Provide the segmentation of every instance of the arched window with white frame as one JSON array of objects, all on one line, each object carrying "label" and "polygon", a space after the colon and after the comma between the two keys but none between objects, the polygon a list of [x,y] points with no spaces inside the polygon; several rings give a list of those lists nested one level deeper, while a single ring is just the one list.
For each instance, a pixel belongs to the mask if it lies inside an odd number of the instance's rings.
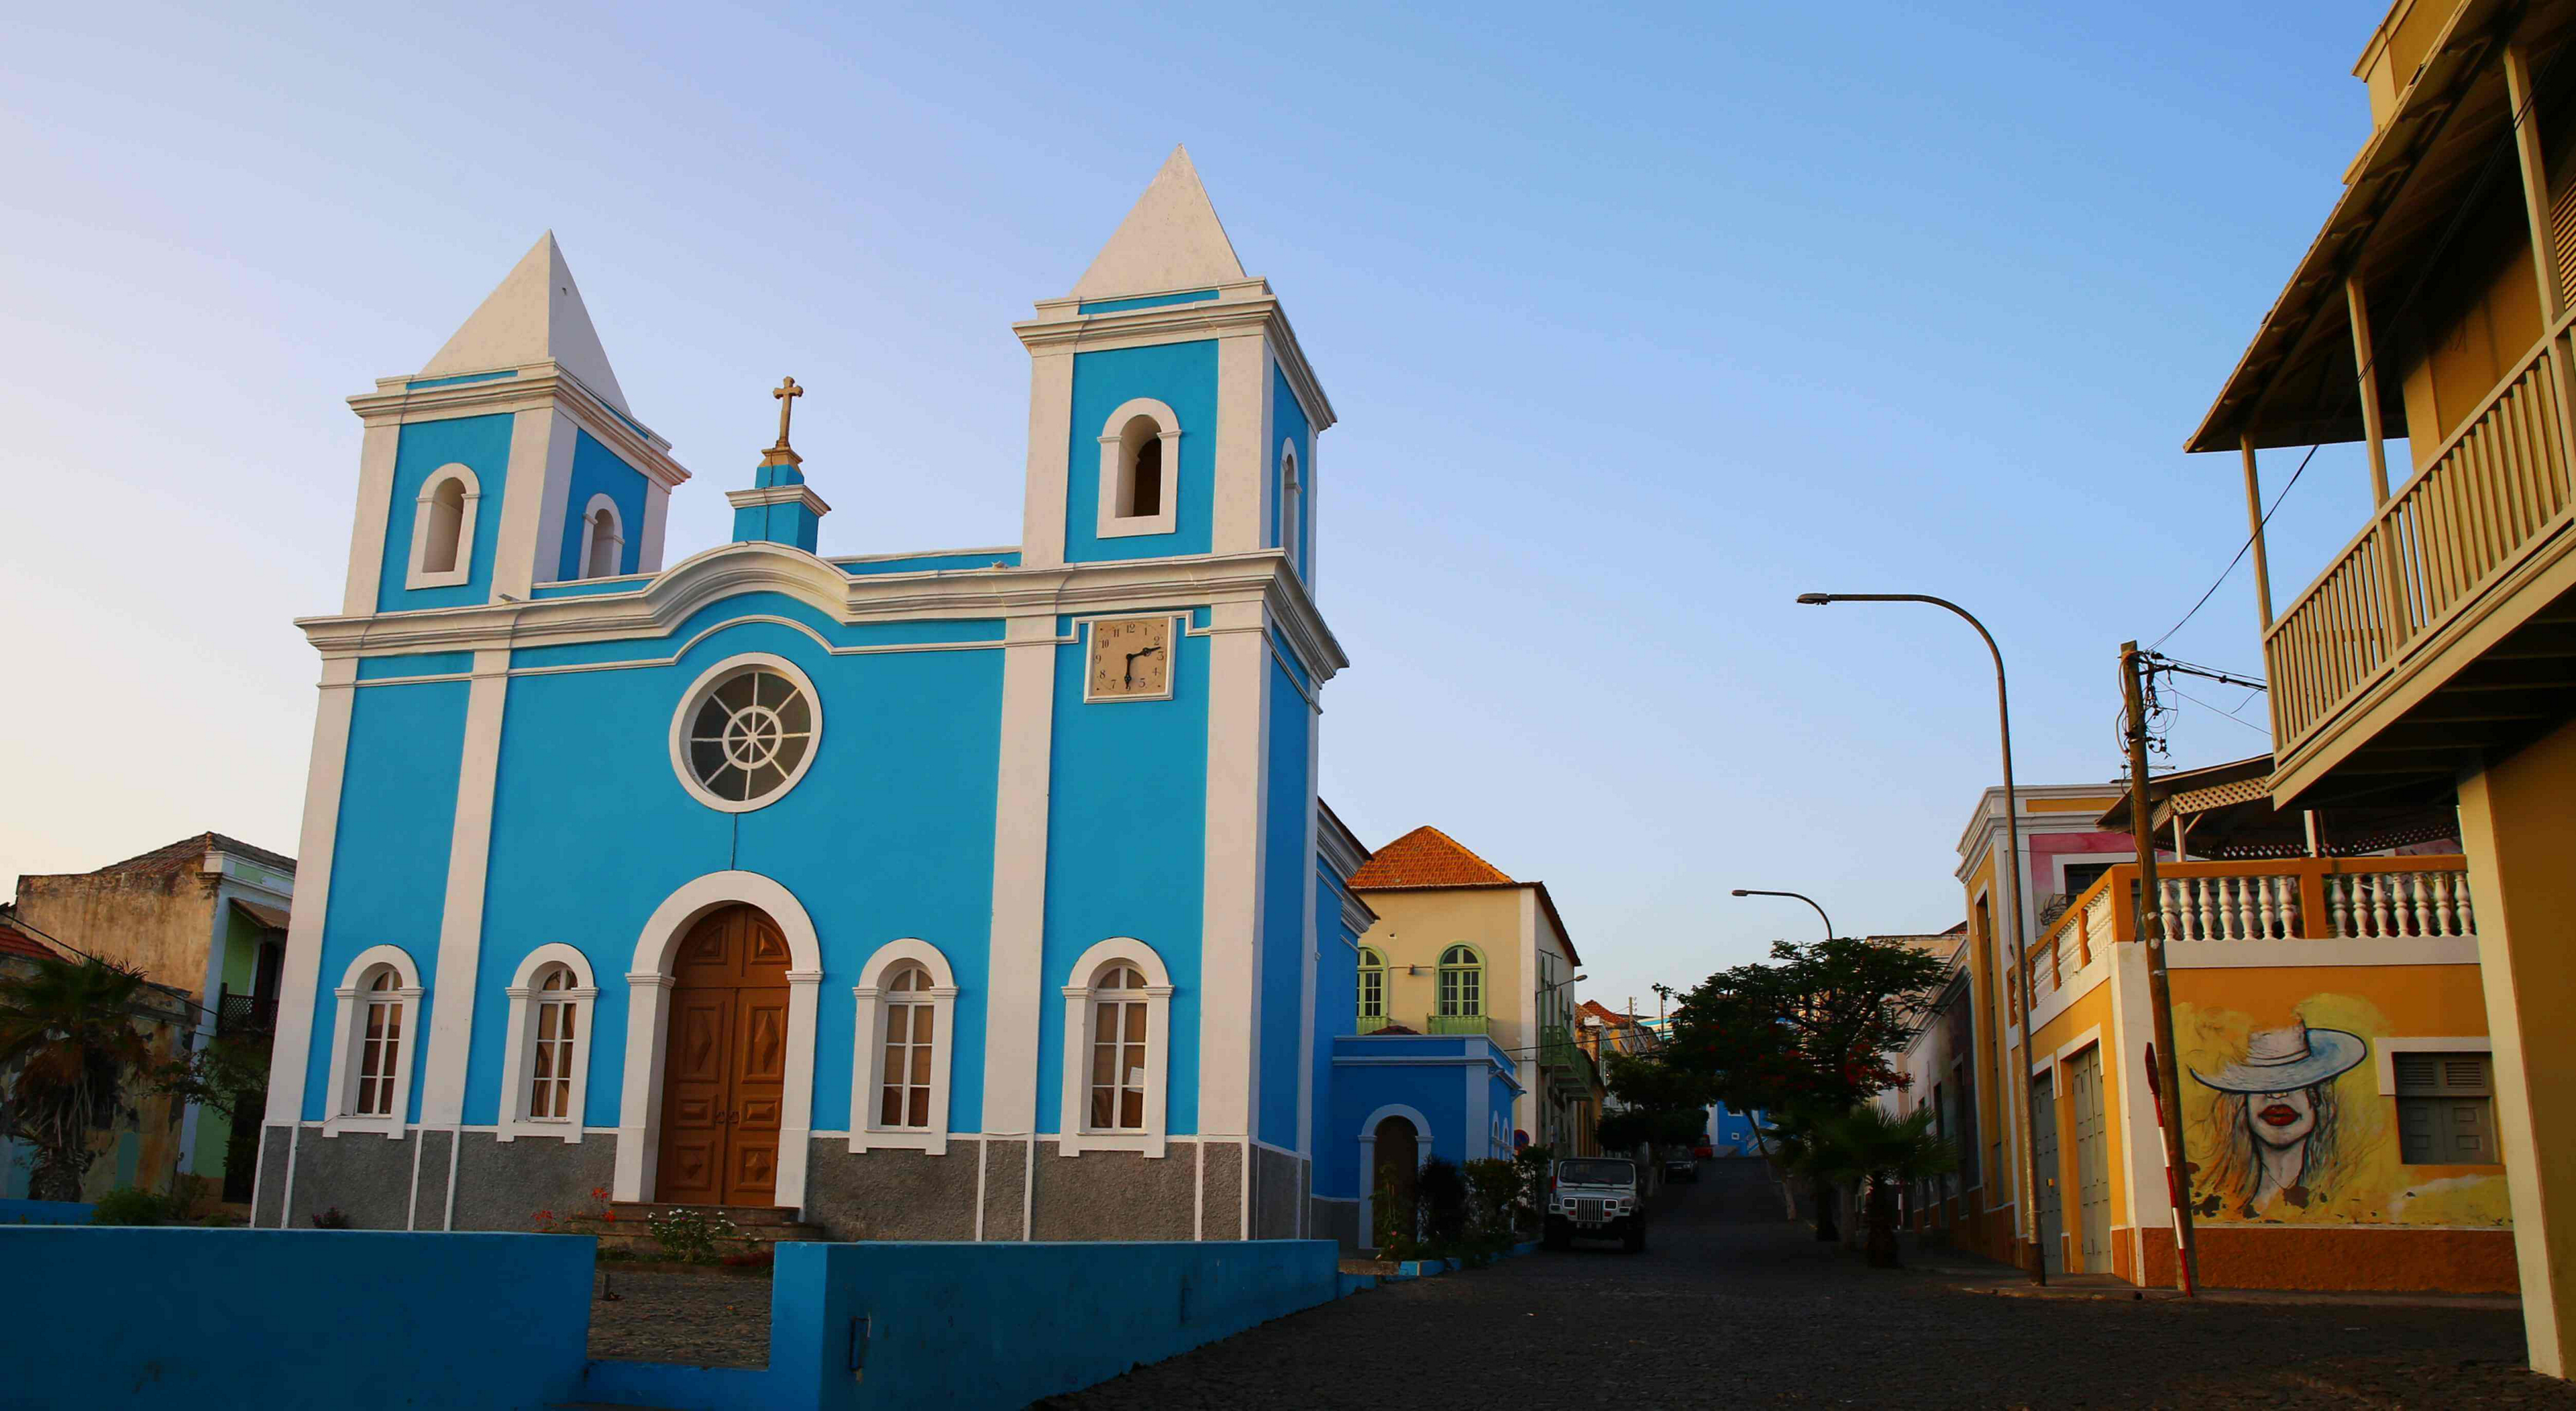
[{"label": "arched window with white frame", "polygon": [[1133,938],[1114,938],[1091,947],[1076,963],[1063,994],[1067,1003],[1058,1150],[1069,1157],[1090,1150],[1128,1150],[1159,1158],[1166,1151],[1170,984],[1167,969],[1154,949]]},{"label": "arched window with white frame", "polygon": [[580,949],[560,942],[538,946],[521,962],[507,991],[509,1008],[504,1032],[504,1083],[497,1133],[500,1142],[535,1136],[554,1137],[571,1144],[581,1141],[587,1108],[587,1083],[597,990],[591,965]]},{"label": "arched window with white frame", "polygon": [[400,947],[381,945],[366,949],[351,962],[337,988],[333,1056],[325,1136],[372,1131],[396,1138],[403,1136],[410,1118],[411,1076],[422,1027],[419,1021],[422,993],[417,966]]},{"label": "arched window with white frame", "polygon": [[438,469],[425,480],[414,504],[411,553],[406,583],[408,589],[462,585],[470,578],[480,485],[470,468],[453,462]]},{"label": "arched window with white frame", "polygon": [[1181,425],[1169,405],[1151,398],[1137,398],[1122,404],[1106,419],[1099,437],[1101,454],[1096,536],[1106,538],[1174,533],[1177,525]]},{"label": "arched window with white frame", "polygon": [[956,984],[945,954],[925,941],[905,937],[882,946],[861,968],[862,982],[852,990],[857,1004],[849,1149],[894,1148],[945,1154],[948,1134]]},{"label": "arched window with white frame", "polygon": [[584,511],[578,562],[582,579],[618,577],[623,571],[625,535],[621,514],[612,496],[602,493],[593,495]]}]

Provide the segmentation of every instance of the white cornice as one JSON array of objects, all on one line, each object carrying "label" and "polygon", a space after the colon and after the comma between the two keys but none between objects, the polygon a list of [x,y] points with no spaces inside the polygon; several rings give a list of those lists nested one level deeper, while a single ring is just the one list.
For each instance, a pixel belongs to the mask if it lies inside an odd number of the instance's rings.
[{"label": "white cornice", "polygon": [[727,491],[725,496],[729,504],[737,510],[780,504],[798,504],[820,516],[831,509],[808,485],[797,483],[764,488]]},{"label": "white cornice", "polygon": [[501,649],[667,638],[700,609],[740,593],[776,590],[847,623],[1068,614],[1251,601],[1264,602],[1282,638],[1320,682],[1349,664],[1342,649],[1278,551],[1086,563],[1034,569],[997,568],[854,576],[792,546],[754,540],[708,549],[650,580],[637,592],[495,603],[415,612],[297,619],[297,624],[325,658],[378,654]]},{"label": "white cornice", "polygon": [[346,399],[365,425],[372,427],[491,414],[508,414],[551,406],[568,411],[582,428],[667,490],[687,481],[691,474],[669,454],[670,442],[627,418],[567,370],[553,362],[541,362],[514,369],[493,369],[515,375],[418,389],[408,384],[425,380],[417,375],[377,379],[377,390]]},{"label": "white cornice", "polygon": [[1255,280],[1222,288],[1218,299],[1086,315],[1077,313],[1078,301],[1060,300],[1039,303],[1040,317],[1012,325],[1029,352],[1099,350],[1215,338],[1258,331],[1268,334],[1273,353],[1319,433],[1336,422],[1335,415],[1277,299],[1268,293],[1266,282]]}]

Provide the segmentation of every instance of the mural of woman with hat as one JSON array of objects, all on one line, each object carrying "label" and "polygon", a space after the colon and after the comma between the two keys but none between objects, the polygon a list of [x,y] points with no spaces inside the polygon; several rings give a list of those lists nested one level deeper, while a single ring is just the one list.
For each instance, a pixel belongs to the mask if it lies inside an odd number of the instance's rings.
[{"label": "mural of woman with hat", "polygon": [[2250,1216],[2279,1197],[2300,1208],[2329,1193],[2337,1175],[2339,1109],[2333,1091],[2334,1079],[2365,1061],[2368,1043],[2357,1034],[2298,1023],[2249,1035],[2245,1057],[2211,1074],[2192,1069],[2193,1078],[2217,1094],[2210,1127],[2222,1136],[2218,1147],[2195,1173],[2216,1191],[2207,1197],[2202,1213],[2216,1215],[2224,1201],[2234,1200],[2238,1214]]}]

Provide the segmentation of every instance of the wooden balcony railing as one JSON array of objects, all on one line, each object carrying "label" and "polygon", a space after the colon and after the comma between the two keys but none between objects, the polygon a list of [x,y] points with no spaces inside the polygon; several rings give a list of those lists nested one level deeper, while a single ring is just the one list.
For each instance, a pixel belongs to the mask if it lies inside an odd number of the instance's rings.
[{"label": "wooden balcony railing", "polygon": [[2519,564],[2525,550],[2556,533],[2570,518],[2569,429],[2562,381],[2576,365],[2569,315],[2535,346],[2418,474],[2390,499],[2320,577],[2279,615],[2264,638],[2276,749],[2284,760],[2402,659]]},{"label": "wooden balcony railing", "polygon": [[[2161,863],[2158,868],[2164,933],[2170,941],[2405,939],[2473,938],[2476,932],[2464,858],[2455,854],[2380,858],[2302,858],[2232,862]],[[2106,946],[2137,940],[2135,864],[2113,867],[2062,914],[2031,952],[2033,989],[2042,996],[2062,987]]]}]

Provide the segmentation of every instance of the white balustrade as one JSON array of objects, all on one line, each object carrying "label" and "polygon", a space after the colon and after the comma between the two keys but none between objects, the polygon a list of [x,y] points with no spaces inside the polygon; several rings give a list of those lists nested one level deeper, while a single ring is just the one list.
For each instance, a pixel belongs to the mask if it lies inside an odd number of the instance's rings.
[{"label": "white balustrade", "polygon": [[2333,933],[2336,938],[2474,937],[2475,923],[2465,872],[2438,871],[2329,874],[2324,878]]},{"label": "white balustrade", "polygon": [[2291,875],[2187,876],[2159,878],[2166,935],[2173,940],[2222,940],[2287,939],[2299,934],[2299,878]]}]

